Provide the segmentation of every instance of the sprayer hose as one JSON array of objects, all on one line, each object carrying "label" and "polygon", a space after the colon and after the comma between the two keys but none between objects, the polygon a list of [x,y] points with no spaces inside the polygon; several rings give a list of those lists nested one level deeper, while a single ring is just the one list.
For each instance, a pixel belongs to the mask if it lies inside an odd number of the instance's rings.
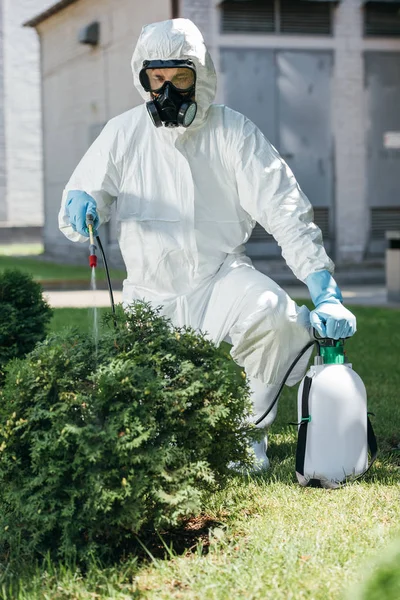
[{"label": "sprayer hose", "polygon": [[260,418],[257,419],[254,424],[257,425],[261,423],[270,413],[278,400],[284,386],[291,372],[297,363],[307,350],[317,343],[316,341],[310,341],[299,353],[291,364],[284,376],[284,377],[278,390],[273,401],[269,407]]},{"label": "sprayer hose", "polygon": [[108,287],[111,305],[113,314],[115,315],[115,307],[114,300],[109,271],[104,251],[101,241],[99,236],[95,236],[102,255],[103,260],[106,273]]}]

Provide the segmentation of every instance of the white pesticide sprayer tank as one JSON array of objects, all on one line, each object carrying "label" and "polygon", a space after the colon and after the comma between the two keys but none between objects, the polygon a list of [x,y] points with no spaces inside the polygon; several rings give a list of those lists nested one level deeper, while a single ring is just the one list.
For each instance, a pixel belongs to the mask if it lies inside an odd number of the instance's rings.
[{"label": "white pesticide sprayer tank", "polygon": [[[350,363],[343,364],[316,364],[310,367],[299,388],[298,395],[299,439],[300,442],[300,429],[306,425],[305,441],[302,453],[303,462],[299,469],[299,455],[297,456],[296,465],[297,476],[300,483],[305,486],[312,480],[319,480],[323,487],[336,487],[329,484],[340,484],[346,477],[358,475],[366,471],[368,462],[367,421],[367,397],[365,387],[360,377],[354,372]],[[308,415],[303,394],[305,383],[308,390]]]}]

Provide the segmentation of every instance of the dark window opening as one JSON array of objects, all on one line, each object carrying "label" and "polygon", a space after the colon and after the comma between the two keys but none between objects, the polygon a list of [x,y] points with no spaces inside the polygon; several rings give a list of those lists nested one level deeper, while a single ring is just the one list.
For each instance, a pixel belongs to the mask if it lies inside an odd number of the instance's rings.
[{"label": "dark window opening", "polygon": [[381,207],[379,208],[371,208],[371,226],[370,230],[371,238],[384,240],[386,231],[395,230],[400,230],[400,208],[396,207]]},{"label": "dark window opening", "polygon": [[309,34],[330,35],[332,32],[332,5],[328,2],[310,2],[295,0],[280,0],[280,32],[294,34],[298,33],[303,34]]},{"label": "dark window opening", "polygon": [[245,33],[249,32],[256,33],[273,33],[275,30],[275,5],[274,0],[229,0],[222,3],[222,33]]},{"label": "dark window opening", "polygon": [[364,30],[365,36],[400,37],[400,2],[387,3],[383,2],[369,2],[365,5],[364,12]]},{"label": "dark window opening", "polygon": [[225,0],[221,5],[221,33],[273,33],[319,35],[331,35],[333,31],[333,8],[334,2],[313,0],[314,1],[300,0]]}]

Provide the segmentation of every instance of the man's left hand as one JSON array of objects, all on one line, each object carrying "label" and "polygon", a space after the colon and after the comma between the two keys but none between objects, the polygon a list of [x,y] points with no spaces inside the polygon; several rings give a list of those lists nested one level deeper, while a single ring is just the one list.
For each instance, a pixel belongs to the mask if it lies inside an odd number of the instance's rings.
[{"label": "man's left hand", "polygon": [[310,314],[310,320],[311,324],[317,331],[321,337],[335,339],[334,340],[351,337],[356,331],[356,317],[347,309],[343,305],[338,299],[337,301],[323,302],[316,307]]}]

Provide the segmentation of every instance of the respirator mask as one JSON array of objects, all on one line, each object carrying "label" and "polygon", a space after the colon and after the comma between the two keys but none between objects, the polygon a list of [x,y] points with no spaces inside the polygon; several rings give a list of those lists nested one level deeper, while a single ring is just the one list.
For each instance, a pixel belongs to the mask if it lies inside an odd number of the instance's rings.
[{"label": "respirator mask", "polygon": [[147,110],[151,119],[155,126],[176,127],[180,126],[189,127],[195,118],[197,110],[197,105],[193,98],[195,91],[196,73],[193,61],[185,60],[163,60],[143,61],[143,67],[139,74],[139,79],[143,88],[152,95],[152,100],[146,103]]}]

